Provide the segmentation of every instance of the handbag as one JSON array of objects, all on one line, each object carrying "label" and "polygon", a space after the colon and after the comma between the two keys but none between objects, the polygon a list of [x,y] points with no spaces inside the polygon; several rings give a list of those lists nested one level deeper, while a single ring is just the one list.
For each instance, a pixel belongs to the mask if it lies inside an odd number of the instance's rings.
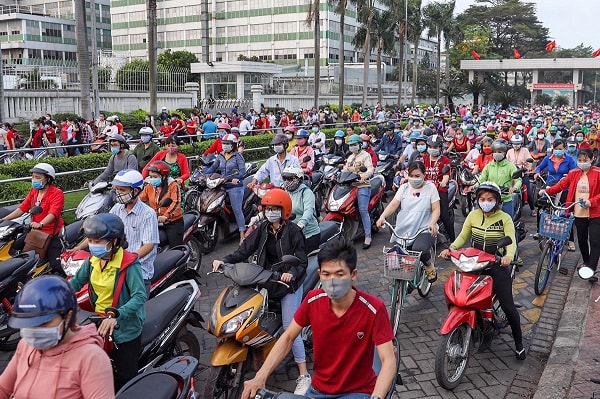
[{"label": "handbag", "polygon": [[53,237],[53,235],[47,233],[40,230],[32,230],[25,236],[25,244],[22,251],[23,252],[31,251],[32,250],[36,252],[41,259],[45,259],[47,252],[48,248]]}]

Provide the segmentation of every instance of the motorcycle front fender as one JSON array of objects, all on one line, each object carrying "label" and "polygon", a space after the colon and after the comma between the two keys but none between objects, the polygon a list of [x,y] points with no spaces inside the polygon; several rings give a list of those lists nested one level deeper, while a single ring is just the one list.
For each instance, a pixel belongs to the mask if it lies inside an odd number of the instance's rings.
[{"label": "motorcycle front fender", "polygon": [[344,218],[344,216],[342,213],[336,212],[328,212],[323,219],[323,221],[330,221],[343,222]]},{"label": "motorcycle front fender", "polygon": [[472,329],[474,329],[476,324],[477,315],[475,310],[471,309],[467,309],[454,306],[450,306],[448,314],[446,318],[443,322],[440,328],[440,332],[442,335],[447,334],[462,324],[465,323],[469,324]]},{"label": "motorcycle front fender", "polygon": [[199,219],[198,222],[198,227],[205,226],[211,223],[217,219],[217,218],[215,215],[211,214],[202,214]]},{"label": "motorcycle front fender", "polygon": [[248,355],[248,346],[244,346],[234,340],[228,339],[218,344],[211,357],[211,365],[217,367],[241,362],[246,360]]}]

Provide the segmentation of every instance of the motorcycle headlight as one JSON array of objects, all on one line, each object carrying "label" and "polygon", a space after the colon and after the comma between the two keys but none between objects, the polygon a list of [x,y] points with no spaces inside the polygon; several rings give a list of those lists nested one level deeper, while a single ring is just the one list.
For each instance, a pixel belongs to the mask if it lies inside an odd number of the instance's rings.
[{"label": "motorcycle headlight", "polygon": [[208,205],[207,209],[207,213],[211,213],[212,212],[217,208],[221,206],[224,200],[225,196],[220,196],[219,198]]},{"label": "motorcycle headlight", "polygon": [[389,154],[385,154],[379,153],[378,155],[378,159],[381,161],[385,161],[387,159],[388,155]]},{"label": "motorcycle headlight", "polygon": [[246,310],[235,316],[226,322],[222,327],[219,336],[225,336],[230,335],[236,333],[245,321],[249,318],[253,311],[253,308],[251,308]]},{"label": "motorcycle headlight", "polygon": [[75,260],[71,258],[70,258],[66,261],[65,261],[61,259],[61,265],[66,275],[70,277],[75,275],[81,267],[85,261],[85,259],[77,260]]},{"label": "motorcycle headlight", "polygon": [[213,189],[217,187],[220,179],[207,179],[206,182],[207,187],[211,189]]},{"label": "motorcycle headlight", "polygon": [[338,211],[341,205],[341,201],[330,199],[328,205],[329,210],[332,211]]},{"label": "motorcycle headlight", "polygon": [[469,257],[461,254],[458,259],[454,257],[451,257],[451,261],[461,270],[465,272],[469,272],[478,271],[483,269],[489,265],[489,261],[482,262],[478,262],[478,257]]},{"label": "motorcycle headlight", "polygon": [[2,240],[12,235],[15,230],[15,227],[13,226],[2,226],[4,227],[0,227],[0,240]]}]

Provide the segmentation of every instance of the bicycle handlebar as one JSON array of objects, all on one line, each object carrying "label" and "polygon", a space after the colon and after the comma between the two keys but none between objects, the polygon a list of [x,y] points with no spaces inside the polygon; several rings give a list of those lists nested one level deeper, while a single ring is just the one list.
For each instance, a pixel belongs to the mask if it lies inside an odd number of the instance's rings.
[{"label": "bicycle handlebar", "polygon": [[545,191],[543,191],[544,196],[546,196],[549,201],[548,205],[550,205],[553,209],[558,210],[564,211],[569,210],[578,204],[582,207],[584,208],[585,206],[585,201],[582,199],[573,203],[567,207],[561,207],[553,203],[552,199],[549,194]]},{"label": "bicycle handlebar", "polygon": [[430,231],[429,227],[426,227],[419,230],[414,236],[410,237],[400,237],[395,231],[394,227],[386,220],[385,219],[384,224],[391,230],[392,234],[392,235],[401,240],[408,241],[414,240],[417,236],[426,231]]}]

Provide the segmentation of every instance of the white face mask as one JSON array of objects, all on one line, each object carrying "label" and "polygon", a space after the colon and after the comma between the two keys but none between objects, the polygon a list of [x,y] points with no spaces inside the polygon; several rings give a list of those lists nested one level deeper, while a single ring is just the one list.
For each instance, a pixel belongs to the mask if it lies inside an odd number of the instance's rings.
[{"label": "white face mask", "polygon": [[496,206],[496,202],[483,201],[479,201],[478,203],[480,208],[483,212],[491,212],[494,208]]},{"label": "white face mask", "polygon": [[343,141],[342,139],[335,139],[335,143],[338,145],[342,145]]},{"label": "white face mask", "polygon": [[274,151],[278,154],[280,154],[284,152],[285,150],[283,145],[275,145],[273,148]]},{"label": "white face mask", "polygon": [[280,210],[274,210],[270,211],[265,211],[265,216],[267,220],[271,223],[280,222],[281,220],[282,215],[282,211]]},{"label": "white face mask", "polygon": [[27,344],[39,350],[45,350],[57,346],[62,336],[60,332],[60,324],[53,327],[44,327],[20,328],[20,334]]}]

